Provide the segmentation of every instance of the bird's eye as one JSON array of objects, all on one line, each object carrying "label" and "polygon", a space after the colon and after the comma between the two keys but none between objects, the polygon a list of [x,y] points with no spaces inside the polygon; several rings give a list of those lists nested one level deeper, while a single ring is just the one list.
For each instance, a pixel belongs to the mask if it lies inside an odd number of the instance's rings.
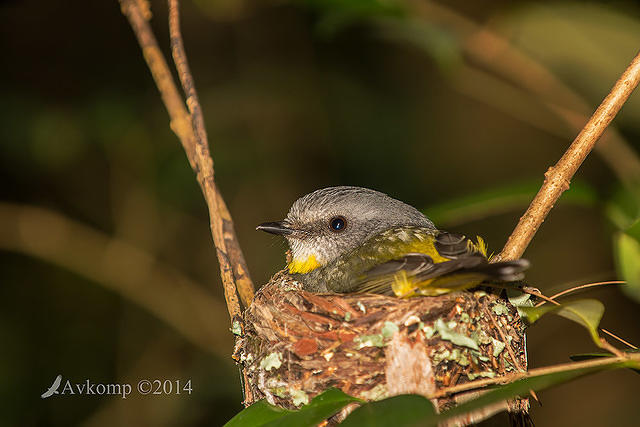
[{"label": "bird's eye", "polygon": [[335,232],[339,232],[344,230],[346,226],[347,223],[345,218],[341,216],[337,216],[332,218],[329,223],[330,229]]}]

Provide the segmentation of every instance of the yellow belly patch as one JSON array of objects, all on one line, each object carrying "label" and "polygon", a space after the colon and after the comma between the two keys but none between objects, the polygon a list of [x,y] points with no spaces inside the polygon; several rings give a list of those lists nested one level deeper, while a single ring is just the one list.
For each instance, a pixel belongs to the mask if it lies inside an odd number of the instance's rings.
[{"label": "yellow belly patch", "polygon": [[303,274],[308,273],[312,271],[321,266],[314,255],[312,255],[305,259],[292,259],[288,264],[288,269],[290,274]]}]

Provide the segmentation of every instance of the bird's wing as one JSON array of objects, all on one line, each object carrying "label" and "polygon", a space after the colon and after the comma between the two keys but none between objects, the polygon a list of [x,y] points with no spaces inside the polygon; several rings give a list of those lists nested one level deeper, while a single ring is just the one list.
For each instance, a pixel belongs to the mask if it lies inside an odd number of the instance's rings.
[{"label": "bird's wing", "polygon": [[475,286],[485,280],[506,281],[514,281],[523,279],[523,272],[528,266],[528,262],[523,260],[489,263],[484,252],[477,247],[471,240],[460,234],[441,232],[436,237],[433,244],[438,255],[439,262],[435,262],[431,256],[423,253],[410,253],[375,266],[364,273],[357,281],[354,288],[354,292],[407,296],[415,294],[436,295]]}]

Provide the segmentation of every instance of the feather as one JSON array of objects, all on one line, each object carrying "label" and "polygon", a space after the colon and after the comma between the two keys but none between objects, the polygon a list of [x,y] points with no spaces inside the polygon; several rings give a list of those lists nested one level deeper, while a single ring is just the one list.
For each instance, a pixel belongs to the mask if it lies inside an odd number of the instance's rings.
[{"label": "feather", "polygon": [[369,269],[356,281],[353,291],[363,293],[373,293],[393,295],[404,297],[416,295],[437,295],[476,286],[485,281],[517,281],[524,277],[523,272],[530,264],[525,260],[508,261],[490,264],[486,256],[486,247],[482,241],[475,243],[463,235],[454,233],[440,232],[431,243],[437,254],[435,262],[433,257],[423,253],[411,252],[377,265]]}]

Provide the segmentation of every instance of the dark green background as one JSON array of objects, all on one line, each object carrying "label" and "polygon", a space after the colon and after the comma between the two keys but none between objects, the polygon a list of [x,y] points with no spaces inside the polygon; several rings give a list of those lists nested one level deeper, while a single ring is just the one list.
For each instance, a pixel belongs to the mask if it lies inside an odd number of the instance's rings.
[{"label": "dark green background", "polygon": [[[56,240],[56,222],[29,231],[22,207],[37,207],[144,251],[191,280],[215,301],[223,301],[217,263],[209,232],[206,207],[132,33],[115,0],[95,2],[5,1],[0,8],[2,54],[0,120],[0,425],[119,425],[158,426],[221,425],[242,407],[238,370],[229,358],[233,344],[223,304],[213,316],[217,324],[189,323],[196,333],[213,331],[199,344],[148,310],[145,300],[135,301],[101,281],[106,267],[116,278],[133,272],[111,268],[106,255],[88,259],[88,268],[97,274],[92,278],[33,253],[39,244],[73,259],[81,254]],[[459,197],[520,182],[532,191],[575,136],[537,97],[511,87],[509,80],[467,57],[460,49],[460,36],[424,17],[403,12],[403,3],[360,0],[279,2],[271,1],[200,0],[183,2],[183,29],[186,47],[202,103],[215,162],[217,181],[229,207],[255,283],[260,285],[284,265],[284,244],[277,238],[253,231],[258,222],[281,219],[294,199],[321,186],[359,185],[378,189],[424,210]],[[452,11],[498,32],[558,76],[594,109],[640,47],[640,12],[632,2],[563,3],[559,2],[447,2]],[[532,264],[528,280],[547,294],[579,283],[616,278],[612,239],[614,228],[603,211],[620,186],[616,176],[595,152],[577,173],[576,181],[589,198],[558,203],[525,254]],[[605,373],[541,393],[542,406],[532,405],[536,425],[637,425],[640,376],[621,371]],[[78,396],[39,397],[59,373],[75,382],[134,382],[146,378],[192,379],[193,395],[118,398]],[[595,350],[586,332],[563,318],[542,319],[529,333],[530,366],[566,362],[570,354]],[[454,230],[484,236],[493,250],[501,248],[527,204],[522,201],[493,215],[438,224]],[[603,326],[636,343],[640,343],[639,306],[614,287],[591,292],[607,305]],[[636,94],[615,123],[633,149],[639,149],[640,98]],[[153,27],[166,53],[168,44],[165,2],[152,1]],[[168,311],[184,293],[156,294],[149,282],[148,296]],[[460,73],[469,68],[493,77],[490,84]],[[93,245],[80,234],[72,233],[81,245]]]}]

